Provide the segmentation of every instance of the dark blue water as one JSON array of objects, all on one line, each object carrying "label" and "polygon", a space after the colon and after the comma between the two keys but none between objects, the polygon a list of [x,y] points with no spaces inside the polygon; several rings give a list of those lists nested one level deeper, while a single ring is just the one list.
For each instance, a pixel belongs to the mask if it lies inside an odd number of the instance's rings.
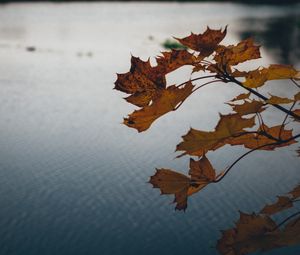
[{"label": "dark blue water", "polygon": [[[129,71],[130,53],[145,58],[157,55],[164,40],[173,36],[186,36],[190,31],[201,32],[208,25],[215,27],[230,25],[226,43],[234,43],[249,34],[254,35],[263,44],[268,40],[267,33],[274,28],[267,21],[288,19],[286,26],[299,36],[299,6],[261,7],[226,4],[101,4],[22,4],[1,6],[0,13],[0,187],[0,255],[96,254],[107,255],[142,254],[218,254],[215,248],[217,240],[221,237],[220,230],[232,228],[239,217],[239,210],[249,213],[259,211],[264,205],[275,201],[277,195],[285,194],[300,182],[299,161],[295,154],[296,145],[271,152],[256,152],[239,163],[221,183],[210,185],[201,192],[191,197],[186,213],[175,212],[171,196],[160,196],[158,191],[146,183],[157,168],[168,168],[187,173],[189,157],[175,159],[174,149],[180,138],[191,126],[198,129],[211,130],[217,124],[218,112],[228,112],[229,108],[223,104],[241,91],[233,87],[212,87],[190,98],[177,112],[168,114],[156,122],[149,131],[140,134],[120,124],[123,117],[135,109],[122,100],[123,94],[112,90],[117,73]],[[226,147],[208,156],[216,168],[222,170],[246,150],[238,147]],[[299,59],[296,54],[283,60],[279,44],[262,48],[264,58],[258,64],[265,65],[274,62],[290,62],[299,67]],[[265,252],[269,255],[299,255],[300,245]],[[295,92],[289,84],[282,83],[285,87],[277,87],[278,96]],[[176,75],[168,77],[170,83],[185,78],[185,70]],[[284,116],[270,112],[267,118],[275,123]],[[294,36],[289,41],[295,52],[300,52]],[[284,214],[289,215],[297,209],[298,205]],[[35,47],[35,51],[26,51],[28,46]],[[297,21],[291,23],[289,17]]]}]

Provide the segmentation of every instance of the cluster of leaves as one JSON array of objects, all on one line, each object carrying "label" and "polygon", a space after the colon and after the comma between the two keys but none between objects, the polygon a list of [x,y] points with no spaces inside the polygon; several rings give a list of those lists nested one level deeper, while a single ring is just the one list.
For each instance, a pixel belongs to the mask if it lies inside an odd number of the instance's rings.
[{"label": "cluster of leaves", "polygon": [[[300,211],[294,213],[285,219],[280,223],[277,224],[270,216],[276,214],[293,207],[295,203],[300,201],[300,184],[286,196],[279,196],[275,204],[267,205],[258,213],[248,214],[240,212],[240,218],[236,223],[234,228],[223,231],[221,239],[218,241],[217,248],[221,255],[244,255],[258,251],[265,251],[286,246],[296,245],[300,243]],[[284,224],[285,226],[281,228]]]},{"label": "cluster of leaves", "polygon": [[[254,150],[274,150],[275,148],[287,146],[297,142],[300,134],[293,134],[293,130],[286,128],[288,116],[296,125],[300,120],[300,111],[299,107],[300,97],[300,91],[291,98],[284,98],[273,95],[266,97],[258,91],[266,82],[271,80],[290,79],[292,84],[300,88],[297,82],[300,78],[300,72],[291,66],[274,64],[267,67],[261,67],[250,71],[238,70],[237,65],[246,61],[260,58],[259,46],[255,45],[251,38],[242,41],[235,45],[224,46],[220,44],[226,35],[228,29],[220,30],[207,29],[203,34],[193,34],[181,39],[176,39],[187,49],[164,52],[156,58],[157,65],[151,66],[149,58],[146,62],[132,55],[130,71],[126,73],[119,74],[115,83],[115,88],[130,95],[124,99],[128,102],[140,108],[124,118],[124,124],[141,132],[147,130],[155,120],[169,112],[177,110],[192,93],[203,87],[213,83],[232,83],[245,89],[248,92],[238,95],[228,103],[232,108],[233,112],[225,115],[220,114],[220,118],[214,131],[204,131],[191,128],[182,138],[182,142],[177,145],[176,150],[181,152],[180,156],[187,155],[199,157],[199,159],[190,158],[190,169],[187,176],[169,169],[158,169],[154,176],[150,177],[150,182],[155,188],[159,188],[163,194],[171,194],[175,196],[176,209],[184,211],[187,207],[187,197],[203,189],[206,185],[221,181],[236,163]],[[217,174],[206,156],[208,152],[214,151],[225,145],[240,146],[250,149],[236,160],[229,167]],[[166,75],[183,66],[192,66],[192,73],[198,73],[203,75],[180,84],[167,86]],[[287,114],[282,122],[274,126],[267,125],[263,119],[262,114],[270,105]],[[195,84],[204,79],[211,79],[207,82],[199,85]],[[282,105],[289,105],[288,109]]]}]

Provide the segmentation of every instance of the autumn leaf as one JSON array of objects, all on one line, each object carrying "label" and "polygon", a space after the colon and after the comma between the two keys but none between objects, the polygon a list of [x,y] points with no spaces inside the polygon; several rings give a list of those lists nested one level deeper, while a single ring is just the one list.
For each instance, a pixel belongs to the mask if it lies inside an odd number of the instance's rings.
[{"label": "autumn leaf", "polygon": [[124,124],[128,126],[136,129],[140,132],[147,130],[156,119],[171,111],[175,110],[177,106],[185,100],[193,91],[194,85],[190,82],[179,88],[175,86],[170,86],[166,89],[162,89],[158,91],[156,98],[154,98],[152,104],[146,106],[139,110],[135,111],[126,118],[124,118]]},{"label": "autumn leaf", "polygon": [[262,107],[265,105],[263,102],[256,100],[252,100],[250,101],[244,101],[244,103],[243,104],[239,104],[227,103],[232,107],[235,112],[242,116],[245,115],[251,114],[258,113],[262,112],[265,108]]},{"label": "autumn leaf", "polygon": [[200,52],[200,56],[204,58],[212,54],[213,52],[216,48],[219,43],[223,40],[226,35],[227,30],[227,26],[222,32],[221,28],[220,30],[214,30],[207,27],[207,30],[202,34],[195,34],[191,33],[191,35],[182,39],[176,38],[180,43],[193,50]]},{"label": "autumn leaf", "polygon": [[286,98],[276,96],[272,95],[271,96],[268,100],[266,100],[267,103],[272,104],[288,104],[294,102],[294,100]]},{"label": "autumn leaf", "polygon": [[175,210],[185,210],[187,207],[187,200],[189,196],[201,190],[210,183],[216,179],[216,174],[211,164],[205,155],[201,159],[197,161],[193,159],[190,159],[190,168],[189,172],[190,178],[182,174],[169,169],[157,169],[156,175],[151,176],[149,181],[153,186],[153,188],[158,188],[161,190],[161,194],[172,194],[175,196],[174,203],[176,203]]},{"label": "autumn leaf", "polygon": [[230,114],[228,115],[220,115],[220,119],[214,131],[209,132],[205,131],[196,130],[191,128],[187,134],[182,137],[183,141],[176,146],[176,151],[183,151],[185,152],[177,157],[179,157],[187,154],[196,156],[200,156],[204,155],[208,151],[213,151],[223,146],[230,141],[232,137],[241,133],[246,132],[243,128],[252,128],[255,124],[255,117],[249,118],[244,118],[238,114]]},{"label": "autumn leaf", "polygon": [[278,199],[276,203],[270,205],[266,205],[261,211],[260,213],[266,214],[268,215],[272,215],[282,211],[289,208],[293,207],[293,202],[291,198],[284,196],[278,196]]},{"label": "autumn leaf", "polygon": [[[274,150],[275,148],[284,147],[296,143],[296,140],[292,139],[292,130],[286,130],[280,125],[272,127],[268,127],[267,125],[263,124],[257,131],[257,133],[252,133],[246,134],[242,136],[236,137],[229,140],[229,144],[234,145],[244,145],[245,148],[253,149],[266,150]],[[280,142],[279,138],[283,140],[290,140],[286,143]]]},{"label": "autumn leaf", "polygon": [[245,99],[249,99],[250,93],[251,92],[247,93],[243,93],[237,96],[230,101],[231,102],[233,102]]},{"label": "autumn leaf", "polygon": [[255,70],[246,73],[245,76],[246,80],[243,83],[244,86],[250,88],[256,88],[261,86],[267,81],[271,80],[290,79],[299,79],[300,77],[300,72],[295,69],[291,66],[285,65],[280,65],[274,64],[272,65],[271,65],[267,68],[259,68]]},{"label": "autumn leaf", "polygon": [[298,93],[294,95],[294,101],[300,101],[300,92],[298,92]]},{"label": "autumn leaf", "polygon": [[173,50],[169,52],[163,52],[162,55],[156,58],[157,64],[156,66],[151,66],[150,60],[144,61],[136,57],[132,56],[131,61],[131,67],[129,72],[122,74],[117,74],[117,79],[115,83],[115,89],[126,93],[131,95],[124,100],[135,105],[141,107],[147,106],[153,99],[157,97],[161,89],[166,89],[166,80],[165,75],[171,72],[184,65],[192,65],[198,62],[196,57],[192,54],[184,50]]},{"label": "autumn leaf", "polygon": [[249,38],[240,42],[236,45],[222,46],[221,45],[216,48],[216,54],[214,58],[214,59],[219,65],[224,66],[233,66],[246,61],[259,58],[261,57],[260,55],[259,46],[254,45],[253,39]]}]

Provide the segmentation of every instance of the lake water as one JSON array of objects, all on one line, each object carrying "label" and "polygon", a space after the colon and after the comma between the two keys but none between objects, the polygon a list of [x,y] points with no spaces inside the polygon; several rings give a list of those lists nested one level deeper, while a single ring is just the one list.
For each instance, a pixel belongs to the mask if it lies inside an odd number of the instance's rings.
[{"label": "lake water", "polygon": [[[201,192],[191,197],[186,213],[175,211],[171,196],[159,196],[159,190],[146,183],[157,168],[169,168],[187,173],[189,157],[175,159],[175,147],[190,127],[207,130],[213,129],[218,119],[218,112],[228,112],[229,108],[223,104],[241,91],[233,86],[211,86],[188,99],[180,109],[156,121],[148,131],[141,133],[120,124],[123,117],[135,109],[121,98],[126,95],[113,90],[116,74],[129,71],[131,53],[144,59],[155,56],[163,49],[161,45],[167,38],[187,36],[192,31],[196,33],[203,32],[208,24],[212,28],[228,27],[228,36],[223,43],[235,43],[251,35],[262,45],[263,59],[254,62],[254,66],[272,63],[291,63],[300,69],[300,6],[262,6],[226,4],[132,3],[98,3],[46,4],[10,4],[0,6],[0,221],[0,255],[99,254],[103,255],[148,254],[198,254],[213,255],[218,254],[215,248],[217,240],[222,236],[220,230],[232,228],[239,217],[239,210],[247,213],[258,212],[264,205],[275,201],[277,195],[285,194],[300,182],[299,161],[295,154],[296,145],[270,152],[256,152],[241,161],[221,183],[210,185]],[[208,155],[216,169],[223,169],[246,150],[238,147],[227,147]],[[292,247],[277,249],[264,253],[270,255],[300,255],[300,245]],[[282,81],[274,85],[278,95],[295,92],[294,87]],[[184,70],[176,75],[168,75],[168,83],[185,80]],[[283,115],[270,112],[267,117],[270,122],[282,120]],[[286,216],[300,208],[299,204],[287,211]]]}]

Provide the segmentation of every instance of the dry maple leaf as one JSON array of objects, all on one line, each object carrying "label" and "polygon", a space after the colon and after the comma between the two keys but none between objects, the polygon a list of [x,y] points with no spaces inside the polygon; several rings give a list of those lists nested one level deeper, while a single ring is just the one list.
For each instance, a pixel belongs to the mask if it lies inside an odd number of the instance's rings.
[{"label": "dry maple leaf", "polygon": [[191,35],[182,39],[176,38],[180,43],[189,48],[196,51],[200,52],[200,56],[204,58],[212,54],[220,42],[223,40],[226,35],[227,30],[227,26],[222,32],[221,28],[220,30],[214,30],[207,27],[207,30],[202,34],[195,34],[191,33]]},{"label": "dry maple leaf", "polygon": [[151,66],[149,59],[147,61],[143,61],[140,59],[132,56],[131,61],[131,67],[129,72],[122,74],[117,74],[117,79],[115,83],[115,89],[132,95],[124,99],[128,102],[138,106],[143,107],[147,105],[156,97],[160,89],[166,89],[166,81],[165,76],[169,73],[184,65],[192,65],[198,62],[196,57],[192,54],[184,50],[173,50],[170,52],[163,52],[162,55],[156,58],[157,64],[156,66]]},{"label": "dry maple leaf", "polygon": [[250,93],[251,92],[247,93],[243,93],[237,96],[230,101],[231,102],[233,102],[245,99],[249,99]]},{"label": "dry maple leaf", "polygon": [[276,96],[272,95],[271,96],[268,100],[266,100],[267,103],[272,104],[288,104],[294,102],[294,100],[286,98]]},{"label": "dry maple leaf", "polygon": [[245,115],[259,113],[265,110],[265,109],[263,106],[266,104],[262,102],[257,100],[252,100],[250,101],[244,101],[244,103],[243,104],[239,104],[227,103],[228,104],[232,107],[235,112],[242,116]]},{"label": "dry maple leaf", "polygon": [[168,87],[168,88],[157,91],[156,99],[154,97],[152,104],[146,106],[139,110],[136,110],[132,113],[126,118],[124,118],[124,124],[128,126],[136,129],[140,132],[147,130],[156,119],[169,112],[175,110],[177,106],[185,100],[193,91],[194,85],[190,82],[189,82],[183,86],[184,87],[179,88],[173,85]]},{"label": "dry maple leaf", "polygon": [[285,65],[278,65],[272,64],[274,65],[271,65],[267,68],[259,68],[255,70],[248,72],[245,73],[245,78],[247,79],[243,83],[244,86],[250,88],[256,88],[261,86],[267,81],[271,80],[288,79],[299,79],[300,77],[300,72],[295,69],[291,66]]},{"label": "dry maple leaf", "polygon": [[220,119],[214,131],[207,132],[194,129],[190,129],[188,133],[182,137],[183,141],[176,146],[176,151],[183,151],[185,152],[177,157],[179,157],[187,154],[196,156],[200,156],[204,155],[208,151],[215,150],[223,146],[229,142],[232,137],[241,133],[246,132],[243,128],[252,128],[255,124],[255,117],[249,118],[244,118],[238,114],[231,114],[227,115],[220,115]]},{"label": "dry maple leaf", "polygon": [[233,66],[246,61],[259,58],[261,57],[260,54],[259,46],[254,45],[253,39],[249,38],[240,42],[236,45],[232,45],[226,46],[221,45],[216,48],[216,54],[214,58],[214,59],[219,65],[224,66]]},{"label": "dry maple leaf", "polygon": [[[259,147],[259,150],[274,150],[275,148],[284,147],[295,143],[298,142],[294,139],[290,140],[293,136],[292,135],[292,130],[288,130],[284,129],[281,125],[279,125],[272,127],[268,127],[268,126],[264,124],[258,129],[257,133],[251,133],[243,135],[244,136],[237,137],[230,139],[228,143],[232,145],[244,145],[245,148],[251,149],[255,149]],[[284,143],[276,141],[276,139],[288,140],[288,142]],[[267,134],[269,135],[267,136],[263,136],[265,135],[259,133],[262,132],[262,131]],[[271,139],[272,136],[274,139]]]},{"label": "dry maple leaf", "polygon": [[291,198],[284,196],[278,196],[276,203],[270,205],[266,205],[261,211],[260,213],[270,215],[272,215],[287,209],[293,207],[293,202]]},{"label": "dry maple leaf", "polygon": [[174,203],[176,203],[175,210],[185,210],[187,207],[187,200],[189,196],[201,190],[210,183],[214,181],[217,177],[215,171],[206,156],[204,155],[201,159],[197,161],[190,159],[190,169],[189,173],[190,177],[187,176],[169,169],[157,169],[156,175],[151,176],[149,181],[153,186],[154,188],[158,188],[161,190],[161,194],[174,194],[175,196]]}]

